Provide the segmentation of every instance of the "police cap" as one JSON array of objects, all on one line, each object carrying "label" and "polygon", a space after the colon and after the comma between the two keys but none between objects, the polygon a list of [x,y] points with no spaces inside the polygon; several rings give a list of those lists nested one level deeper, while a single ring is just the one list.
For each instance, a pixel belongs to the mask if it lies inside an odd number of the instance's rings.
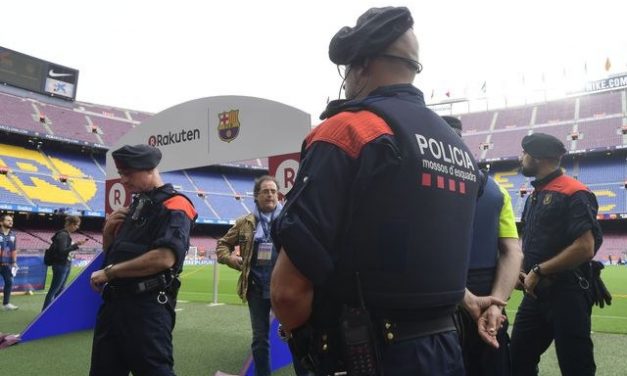
[{"label": "police cap", "polygon": [[116,165],[117,169],[151,170],[157,167],[162,157],[162,153],[158,148],[143,144],[135,145],[134,146],[126,145],[112,152],[112,156]]},{"label": "police cap", "polygon": [[534,133],[534,134],[526,136],[522,139],[521,145],[524,151],[531,156],[538,159],[547,158],[557,159],[566,153],[566,149],[563,143],[555,137],[551,135],[543,133]]},{"label": "police cap", "polygon": [[405,7],[384,7],[382,8],[371,8],[359,17],[355,27],[344,26],[333,37],[329,46],[329,57],[332,62],[338,65],[348,65],[362,61],[366,58],[382,52],[391,44],[413,26],[414,21],[409,10]]}]

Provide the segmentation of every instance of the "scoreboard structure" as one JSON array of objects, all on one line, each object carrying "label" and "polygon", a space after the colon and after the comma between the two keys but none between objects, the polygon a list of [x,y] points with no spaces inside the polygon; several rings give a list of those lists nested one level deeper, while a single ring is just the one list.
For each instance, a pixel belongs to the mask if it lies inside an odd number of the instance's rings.
[{"label": "scoreboard structure", "polygon": [[75,69],[56,64],[8,49],[0,46],[0,83],[9,85],[34,92],[73,101],[76,97],[78,79],[79,71]]}]

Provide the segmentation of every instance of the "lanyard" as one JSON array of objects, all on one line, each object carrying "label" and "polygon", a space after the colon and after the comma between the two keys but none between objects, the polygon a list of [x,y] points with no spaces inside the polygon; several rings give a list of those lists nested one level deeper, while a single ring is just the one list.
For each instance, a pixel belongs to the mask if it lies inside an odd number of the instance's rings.
[{"label": "lanyard", "polygon": [[261,212],[259,214],[259,219],[261,223],[262,229],[264,233],[264,240],[266,240],[266,241],[270,239],[270,233],[269,235],[270,227],[270,226],[274,218],[275,211],[273,211],[270,217],[270,221],[266,223],[265,218]]}]

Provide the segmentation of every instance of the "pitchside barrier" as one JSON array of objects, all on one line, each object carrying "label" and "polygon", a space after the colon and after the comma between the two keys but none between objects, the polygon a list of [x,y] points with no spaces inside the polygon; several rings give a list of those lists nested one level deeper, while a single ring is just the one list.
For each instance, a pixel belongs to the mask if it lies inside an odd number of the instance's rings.
[{"label": "pitchside barrier", "polygon": [[[43,290],[45,286],[47,273],[47,267],[44,263],[43,259],[45,250],[41,249],[19,249],[17,260],[18,269],[13,282],[12,293],[26,293],[34,291]],[[96,255],[101,250],[97,249],[82,249],[73,253],[72,266],[85,267]],[[4,284],[4,280],[0,278],[0,291],[2,291]]]}]

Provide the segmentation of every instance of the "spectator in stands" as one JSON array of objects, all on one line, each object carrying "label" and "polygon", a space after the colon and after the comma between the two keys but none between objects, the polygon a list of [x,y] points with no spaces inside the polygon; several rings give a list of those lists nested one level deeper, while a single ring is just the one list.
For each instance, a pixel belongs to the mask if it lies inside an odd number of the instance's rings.
[{"label": "spectator in stands", "polygon": [[[253,191],[256,206],[253,213],[244,216],[237,219],[235,224],[218,242],[216,250],[217,256],[219,262],[241,272],[238,283],[237,290],[238,294],[243,301],[248,302],[253,335],[251,347],[255,365],[256,376],[269,376],[271,372],[269,333],[271,304],[270,299],[270,278],[277,256],[277,251],[273,244],[270,231],[271,226],[282,210],[282,205],[278,201],[278,184],[275,178],[266,174],[255,180]],[[295,370],[298,375],[308,374],[295,362]],[[239,247],[239,255],[235,254],[235,246]]]},{"label": "spectator in stands", "polygon": [[472,232],[472,222],[481,179],[471,152],[439,116],[426,108],[422,92],[411,84],[421,69],[411,13],[404,7],[370,8],[358,19],[355,27],[342,27],[329,42],[329,58],[341,70],[347,100],[331,101],[321,117],[326,120],[305,138],[297,180],[288,195],[286,207],[273,225],[272,236],[279,252],[271,283],[271,296],[273,308],[282,325],[282,335],[298,359],[321,375],[345,372],[350,375],[464,375],[461,347],[452,317],[458,303],[465,302],[477,318],[495,300],[464,293]]},{"label": "spectator in stands", "polygon": [[71,270],[71,252],[75,251],[88,240],[84,239],[72,243],[71,234],[79,229],[81,221],[80,217],[76,216],[67,216],[65,219],[65,224],[63,229],[56,232],[52,238],[54,250],[52,264],[52,268],[53,274],[51,283],[47,294],[45,298],[42,310],[45,310],[48,305],[63,291]]},{"label": "spectator in stands", "polygon": [[2,214],[0,217],[0,274],[4,280],[3,301],[2,309],[6,311],[17,310],[18,307],[10,303],[13,279],[17,270],[17,245],[15,232],[12,230],[13,226],[13,217],[8,214]]},{"label": "spectator in stands", "polygon": [[192,203],[183,195],[175,191],[171,184],[164,184],[156,167],[161,159],[161,152],[157,148],[146,145],[126,146],[111,152],[122,184],[128,192],[134,194],[130,207],[117,210],[110,214],[103,229],[104,268],[92,273],[90,283],[94,290],[102,293],[104,301],[98,313],[94,334],[90,376],[126,375],[174,375],[173,364],[172,330],[174,326],[176,298],[180,284],[178,276],[182,269],[189,242],[190,231],[197,215]]},{"label": "spectator in stands", "polygon": [[514,375],[537,375],[540,358],[554,339],[559,366],[563,375],[594,375],[596,370],[592,341],[590,337],[592,297],[586,277],[591,275],[589,262],[602,243],[602,236],[600,226],[596,218],[598,207],[595,195],[580,182],[563,174],[559,163],[566,150],[561,140],[547,134],[535,133],[522,139],[522,174],[528,177],[535,177],[533,194],[527,198],[521,220],[524,261],[519,286],[525,294],[517,312],[511,338],[512,369]]},{"label": "spectator in stands", "polygon": [[[509,193],[496,182],[493,178],[489,177],[478,201],[474,217],[472,246],[470,256],[470,262],[466,286],[474,294],[480,296],[492,295],[503,300],[508,300],[516,284],[523,257],[518,240],[518,234],[513,210]],[[496,350],[483,341],[478,332],[473,319],[465,309],[460,308],[458,316],[462,323],[462,349],[467,376],[506,376],[511,374],[509,344],[509,336],[507,332],[507,320],[500,324],[505,311],[497,305],[491,305],[480,319],[487,320],[489,330],[496,334],[499,346]],[[443,118],[461,138],[462,122],[455,117],[443,116]]]}]

